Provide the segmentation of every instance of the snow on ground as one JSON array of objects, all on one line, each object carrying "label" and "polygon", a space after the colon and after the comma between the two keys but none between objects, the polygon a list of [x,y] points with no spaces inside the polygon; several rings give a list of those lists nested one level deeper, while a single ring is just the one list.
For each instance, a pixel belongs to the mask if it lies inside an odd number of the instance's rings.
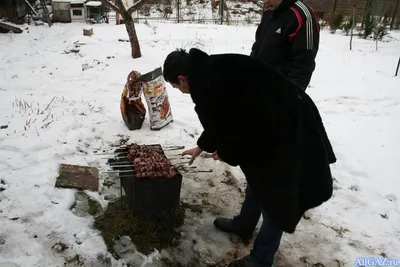
[{"label": "snow on ground", "polygon": [[[23,34],[0,34],[0,125],[9,125],[0,131],[0,266],[13,263],[17,266],[73,266],[77,258],[87,266],[124,266],[124,260],[132,263],[132,254],[117,260],[111,257],[99,232],[92,227],[93,216],[79,216],[70,210],[75,198],[75,190],[54,188],[59,165],[63,163],[95,166],[105,171],[106,160],[93,152],[103,149],[107,150],[123,136],[128,136],[132,142],[193,146],[202,129],[193,108],[190,98],[167,85],[174,122],[160,131],[149,131],[148,115],[141,130],[130,132],[123,123],[119,107],[120,96],[128,74],[132,69],[144,73],[161,66],[167,54],[176,48],[196,46],[210,53],[235,52],[249,54],[256,28],[235,26],[168,24],[137,25],[143,57],[133,60],[130,56],[129,43],[117,41],[127,38],[124,25],[94,25],[94,36],[84,37],[82,31],[86,24],[55,24],[50,28],[29,26]],[[300,223],[294,235],[285,234],[277,258],[277,267],[304,266],[320,263],[324,266],[352,266],[358,256],[377,256],[398,257],[400,249],[400,199],[398,134],[400,130],[400,78],[393,76],[399,54],[400,36],[398,32],[391,33],[390,42],[381,42],[376,52],[374,42],[354,38],[354,51],[348,49],[348,37],[323,31],[316,70],[308,92],[317,103],[339,161],[332,167],[335,180],[335,190],[333,198],[323,205],[310,211]],[[214,229],[212,222],[216,215],[232,216],[238,213],[243,196],[244,178],[241,171],[210,159],[200,158],[195,162],[198,168],[213,169],[213,173],[184,173],[181,199],[188,203],[206,203],[201,214],[187,210],[185,223],[181,229],[183,237],[178,247],[167,249],[161,252],[186,266],[204,266],[223,263],[247,254],[250,248],[239,243],[237,239]],[[87,193],[105,208],[107,188],[101,183],[107,178],[104,173],[101,177],[99,193]],[[156,257],[144,257],[135,266],[161,266]],[[91,68],[82,72],[82,66],[86,62]],[[77,46],[80,52],[65,53]],[[60,249],[60,244],[66,244],[70,249]],[[135,253],[136,259],[142,255]]]}]

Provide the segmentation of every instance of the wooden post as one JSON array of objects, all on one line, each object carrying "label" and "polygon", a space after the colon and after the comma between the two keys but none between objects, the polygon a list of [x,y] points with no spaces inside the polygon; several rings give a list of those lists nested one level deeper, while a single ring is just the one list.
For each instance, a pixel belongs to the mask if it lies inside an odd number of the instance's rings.
[{"label": "wooden post", "polygon": [[177,21],[179,25],[180,22],[180,0],[177,0]]},{"label": "wooden post", "polygon": [[223,19],[224,11],[223,13],[224,5],[224,0],[220,0],[219,4],[220,6],[220,11],[221,20],[220,22],[222,26],[223,24]]},{"label": "wooden post", "polygon": [[396,70],[395,75],[396,77],[398,74],[398,73],[400,65],[400,55],[399,58]]}]

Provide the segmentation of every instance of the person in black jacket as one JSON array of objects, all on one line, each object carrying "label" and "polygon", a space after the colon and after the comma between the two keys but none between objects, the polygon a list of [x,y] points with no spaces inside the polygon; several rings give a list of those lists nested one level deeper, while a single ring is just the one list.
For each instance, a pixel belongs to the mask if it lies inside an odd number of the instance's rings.
[{"label": "person in black jacket", "polygon": [[220,160],[232,166],[239,166],[245,175],[247,183],[264,214],[264,222],[248,257],[231,262],[229,267],[265,267],[273,264],[275,254],[279,246],[282,231],[293,233],[299,221],[306,210],[320,205],[332,196],[332,179],[330,166],[336,159],[317,108],[311,99],[301,87],[283,75],[274,68],[253,57],[237,54],[225,54],[209,55],[200,50],[193,48],[188,52],[179,50],[170,53],[165,60],[163,71],[164,79],[182,92],[190,95],[195,105],[195,110],[204,129],[197,142],[197,146],[182,153],[191,156],[190,164],[204,151],[211,153],[216,160]]},{"label": "person in black jacket", "polygon": [[[308,87],[312,74],[315,68],[315,59],[319,46],[319,27],[317,18],[313,9],[309,6],[297,0],[266,0],[267,7],[263,14],[261,22],[256,31],[256,39],[252,47],[251,57],[257,58],[273,67],[279,71],[285,76],[300,86],[304,91]],[[263,224],[254,243],[254,249],[257,255],[266,255],[269,259],[274,254],[279,246],[282,233],[279,235],[275,227],[272,223],[268,223],[268,218],[262,210],[260,203],[255,197],[250,187],[247,185],[245,199],[239,214],[232,219],[221,217],[215,219],[214,223],[217,228],[223,231],[236,234],[243,239],[246,244],[250,239],[262,214],[263,216]],[[274,236],[273,241],[270,236]]]},{"label": "person in black jacket", "polygon": [[262,20],[256,31],[255,41],[252,47],[251,56],[259,59],[271,65],[298,84],[305,90],[309,83],[313,72],[315,68],[315,58],[317,54],[319,46],[319,27],[317,17],[313,9],[309,6],[298,0],[266,0],[267,7],[263,13]]}]

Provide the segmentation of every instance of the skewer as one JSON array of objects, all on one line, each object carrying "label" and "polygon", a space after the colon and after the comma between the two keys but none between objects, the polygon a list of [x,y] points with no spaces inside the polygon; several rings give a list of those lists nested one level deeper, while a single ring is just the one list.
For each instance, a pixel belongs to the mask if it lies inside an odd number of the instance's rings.
[{"label": "skewer", "polygon": [[108,152],[106,153],[96,153],[96,155],[105,155],[120,154],[126,154],[129,152]]},{"label": "skewer", "polygon": [[[134,169],[134,165],[130,164],[126,165],[115,165],[111,167],[133,167]],[[197,168],[197,166],[190,166],[189,168],[193,169]]]},{"label": "skewer", "polygon": [[[161,146],[164,150],[164,148],[167,149],[184,149],[185,147],[186,146],[175,145],[173,146]],[[127,148],[130,146],[124,145],[120,146],[118,147],[120,148]],[[152,146],[157,145],[159,144],[150,144],[148,145],[145,146]]]},{"label": "skewer", "polygon": [[131,173],[134,171],[130,170],[115,170],[111,171],[104,171],[101,173],[118,173],[131,172]]},{"label": "skewer", "polygon": [[113,166],[118,166],[118,164],[132,164],[132,162],[128,161],[120,161],[122,162],[117,161],[115,162],[109,162],[106,164]]},{"label": "skewer", "polygon": [[134,167],[134,165],[133,164],[130,164],[126,165],[112,165],[112,167]]},{"label": "skewer", "polygon": [[[166,147],[160,146],[163,148],[161,149],[166,149],[175,150],[184,149],[185,147],[186,146],[181,146],[175,145],[177,146],[164,146]],[[111,148],[120,149],[125,149],[129,147],[130,146],[124,145],[120,146],[116,146]],[[92,148],[95,150],[107,150],[107,148]],[[149,145],[145,145],[148,146],[152,146],[151,144]]]},{"label": "skewer", "polygon": [[181,162],[173,165],[182,165],[188,163],[189,163],[189,161],[183,161],[185,162]]},{"label": "skewer", "polygon": [[[125,157],[118,157],[104,158],[100,158],[103,159],[108,159],[112,160],[115,159],[113,160],[122,159],[126,159],[126,155]],[[168,157],[166,158],[170,160],[173,159],[188,159],[184,157],[176,158],[168,158]],[[110,164],[109,162],[108,164]]]},{"label": "skewer", "polygon": [[164,151],[168,151],[181,150],[185,148],[183,145],[182,147],[170,148],[163,149]]},{"label": "skewer", "polygon": [[[112,165],[111,167],[133,167],[134,169],[134,165],[132,164],[127,164],[125,165]],[[190,166],[188,167],[194,169],[198,167],[196,166]],[[174,164],[171,166],[179,165],[181,164]],[[126,162],[129,163],[131,162]]]},{"label": "skewer", "polygon": [[[186,173],[210,173],[214,171],[211,169],[209,170],[196,170],[186,171]],[[132,174],[127,174],[125,175],[119,175],[120,179],[121,178],[136,177]],[[137,178],[140,179],[142,178]]]},{"label": "skewer", "polygon": [[100,158],[103,159],[111,159],[109,160],[114,159],[126,159],[126,157],[114,157],[110,158]]}]

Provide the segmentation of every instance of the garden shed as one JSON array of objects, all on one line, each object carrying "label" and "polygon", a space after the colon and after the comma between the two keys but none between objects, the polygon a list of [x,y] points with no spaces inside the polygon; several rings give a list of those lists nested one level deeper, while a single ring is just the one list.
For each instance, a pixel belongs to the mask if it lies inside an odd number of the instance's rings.
[{"label": "garden shed", "polygon": [[53,12],[54,16],[53,20],[57,22],[85,22],[86,18],[86,15],[85,0],[54,0],[52,1],[53,5]]},{"label": "garden shed", "polygon": [[86,9],[87,15],[88,20],[93,21],[98,23],[98,22],[102,21],[105,15],[105,6],[103,5],[101,1],[89,1],[84,5],[86,5]]}]

